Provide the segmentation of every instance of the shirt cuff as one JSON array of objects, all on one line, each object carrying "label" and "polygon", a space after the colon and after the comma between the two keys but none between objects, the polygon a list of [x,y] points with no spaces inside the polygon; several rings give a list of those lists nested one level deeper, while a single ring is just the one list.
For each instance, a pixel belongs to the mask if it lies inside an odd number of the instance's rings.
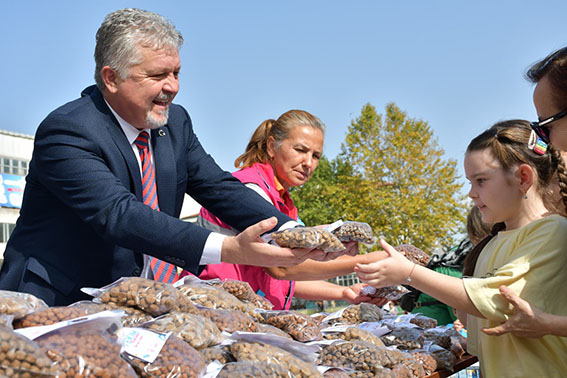
[{"label": "shirt cuff", "polygon": [[221,264],[221,254],[222,246],[223,242],[227,235],[223,235],[215,232],[211,232],[206,240],[200,261],[200,265],[217,264]]}]

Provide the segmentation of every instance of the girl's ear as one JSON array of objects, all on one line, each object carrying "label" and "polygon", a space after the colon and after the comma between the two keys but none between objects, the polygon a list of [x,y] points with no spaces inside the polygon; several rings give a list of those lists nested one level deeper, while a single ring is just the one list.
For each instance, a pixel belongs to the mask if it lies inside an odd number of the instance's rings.
[{"label": "girl's ear", "polygon": [[515,175],[518,181],[520,189],[524,194],[534,185],[536,178],[535,172],[531,166],[527,164],[521,164],[517,169]]}]

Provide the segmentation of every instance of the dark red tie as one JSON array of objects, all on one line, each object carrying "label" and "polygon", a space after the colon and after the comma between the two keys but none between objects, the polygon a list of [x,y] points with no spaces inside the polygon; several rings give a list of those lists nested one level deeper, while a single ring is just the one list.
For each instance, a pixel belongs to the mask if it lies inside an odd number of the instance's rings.
[{"label": "dark red tie", "polygon": [[[138,136],[134,143],[138,148],[141,160],[142,168],[142,179],[143,203],[149,206],[153,209],[159,211],[159,206],[155,181],[155,172],[154,167],[151,161],[151,153],[149,147],[149,136],[147,132],[143,131]],[[152,256],[148,256],[150,260],[150,266],[154,276],[154,280],[164,282],[172,283],[178,280],[178,275],[175,265],[163,261]]]}]

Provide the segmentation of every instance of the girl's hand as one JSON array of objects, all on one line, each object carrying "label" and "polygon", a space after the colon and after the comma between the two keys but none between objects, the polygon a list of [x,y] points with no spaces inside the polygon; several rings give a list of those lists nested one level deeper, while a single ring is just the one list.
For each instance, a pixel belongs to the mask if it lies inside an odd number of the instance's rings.
[{"label": "girl's hand", "polygon": [[365,285],[361,283],[357,283],[346,288],[343,292],[343,299],[348,302],[352,304],[358,304],[362,302],[375,304],[381,306],[387,302],[387,300],[382,298],[374,298],[369,296],[363,295],[360,293],[362,289]]},{"label": "girl's hand", "polygon": [[367,264],[356,264],[354,270],[361,281],[371,286],[378,287],[383,287],[396,285],[405,283],[413,267],[414,263],[410,261],[382,239],[380,241],[381,246],[388,255],[388,257],[382,260]]}]

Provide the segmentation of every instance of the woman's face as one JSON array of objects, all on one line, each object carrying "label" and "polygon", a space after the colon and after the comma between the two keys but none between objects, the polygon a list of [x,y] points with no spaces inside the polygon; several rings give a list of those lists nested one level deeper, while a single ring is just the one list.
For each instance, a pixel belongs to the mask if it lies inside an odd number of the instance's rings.
[{"label": "woman's face", "polygon": [[[539,120],[543,120],[556,114],[564,110],[556,105],[553,96],[553,89],[546,75],[537,84],[534,90],[533,100]],[[552,122],[548,125],[550,133],[549,135],[551,143],[557,148],[562,151],[567,151],[567,117],[565,117]]]},{"label": "woman's face", "polygon": [[300,186],[307,182],[317,167],[323,151],[324,138],[322,130],[308,126],[301,125],[292,128],[288,136],[277,149],[274,137],[270,137],[267,144],[268,152],[274,172],[278,180],[286,190],[294,186]]}]

